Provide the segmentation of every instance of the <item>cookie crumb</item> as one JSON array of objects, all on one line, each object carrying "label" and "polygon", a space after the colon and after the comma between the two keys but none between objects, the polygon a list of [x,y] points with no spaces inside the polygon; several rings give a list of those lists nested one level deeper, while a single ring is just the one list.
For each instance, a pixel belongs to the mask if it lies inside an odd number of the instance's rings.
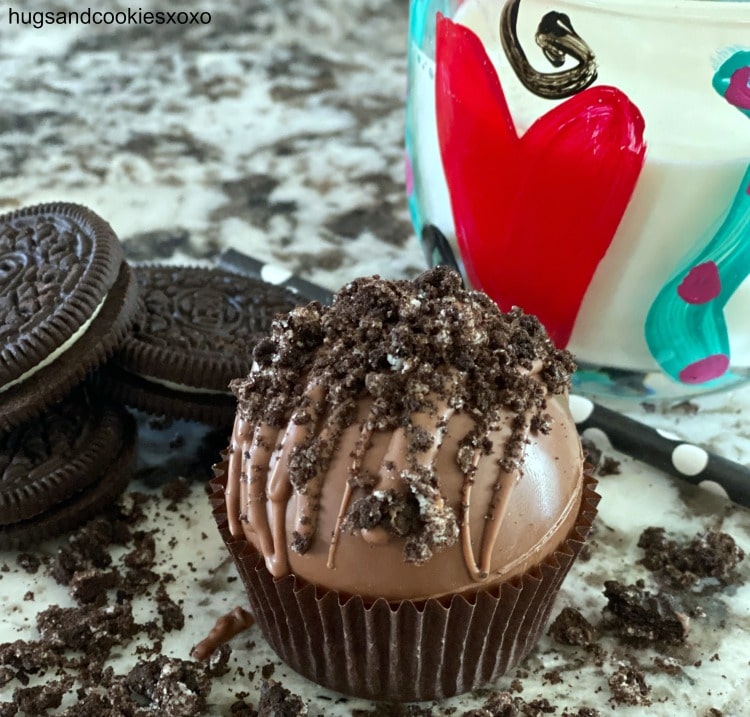
[{"label": "cookie crumb", "polygon": [[620,466],[620,461],[610,456],[604,456],[598,468],[597,474],[601,477],[605,477],[613,475],[618,475],[621,473]]},{"label": "cookie crumb", "polygon": [[616,703],[626,705],[636,705],[647,706],[652,703],[648,696],[651,690],[650,686],[646,682],[644,674],[638,669],[628,666],[622,666],[609,677],[608,682],[613,699]]},{"label": "cookie crumb", "polygon": [[570,607],[564,607],[551,624],[548,633],[553,639],[560,644],[575,646],[585,646],[591,644],[594,639],[594,628],[583,616],[577,609]]},{"label": "cookie crumb", "polygon": [[586,461],[592,465],[594,469],[597,469],[602,457],[602,452],[591,439],[583,437],[581,439],[582,447]]},{"label": "cookie crumb", "polygon": [[180,505],[189,494],[190,490],[187,480],[183,477],[179,477],[162,486],[162,497],[169,501],[166,507],[167,510],[176,511]]},{"label": "cookie crumb", "polygon": [[265,680],[261,683],[260,698],[258,709],[258,717],[305,717],[308,713],[307,707],[300,696],[292,693],[279,683],[272,680]]},{"label": "cookie crumb", "polygon": [[666,594],[653,594],[646,590],[640,584],[624,585],[616,581],[606,581],[604,593],[609,603],[602,609],[604,626],[615,632],[621,639],[648,642],[680,643],[685,641],[689,628],[689,617],[677,607],[674,597]]},{"label": "cookie crumb", "polygon": [[637,545],[646,552],[640,562],[649,570],[665,581],[676,587],[691,588],[703,579],[714,578],[721,586],[741,582],[736,568],[746,555],[732,537],[726,533],[710,530],[704,533],[699,533],[689,541],[678,542],[667,538],[665,529],[660,527],[649,527],[642,532]]},{"label": "cookie crumb", "polygon": [[205,666],[201,663],[161,656],[150,661],[138,663],[126,676],[125,681],[129,689],[136,695],[147,700],[151,710],[165,717],[192,717],[203,713],[207,706],[207,700],[211,687]]},{"label": "cookie crumb", "polygon": [[29,574],[36,574],[41,564],[41,562],[38,556],[28,553],[20,553],[17,557],[17,564]]}]

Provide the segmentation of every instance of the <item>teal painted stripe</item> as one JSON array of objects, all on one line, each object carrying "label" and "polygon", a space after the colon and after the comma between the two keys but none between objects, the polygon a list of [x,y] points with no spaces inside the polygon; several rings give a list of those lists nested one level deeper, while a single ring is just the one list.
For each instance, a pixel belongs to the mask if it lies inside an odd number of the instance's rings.
[{"label": "teal painted stripe", "polygon": [[[727,372],[719,376],[711,376],[710,364],[706,364],[705,380],[685,381],[685,368],[712,357],[725,356],[728,364],[730,356],[729,338],[724,311],[726,304],[750,272],[750,168],[744,176],[728,215],[718,231],[690,263],[682,267],[659,292],[648,313],[645,329],[646,339],[651,353],[666,373],[678,381],[698,383],[708,388],[725,385],[737,379]],[[719,279],[718,290],[709,301],[689,303],[679,293],[688,294],[690,290],[691,272],[693,277],[700,276],[701,269],[708,269],[704,274],[711,275],[713,271],[711,264],[715,266]],[[701,286],[695,290],[700,294]]]},{"label": "teal painted stripe", "polygon": [[[740,380],[728,370],[731,361],[729,337],[724,310],[727,303],[750,272],[750,166],[744,176],[726,218],[717,232],[694,257],[684,259],[680,268],[660,291],[650,307],[645,326],[645,337],[652,355],[666,373],[675,380],[708,388],[723,387]],[[722,98],[750,117],[750,51],[740,49],[723,62],[713,76],[712,86]]]}]

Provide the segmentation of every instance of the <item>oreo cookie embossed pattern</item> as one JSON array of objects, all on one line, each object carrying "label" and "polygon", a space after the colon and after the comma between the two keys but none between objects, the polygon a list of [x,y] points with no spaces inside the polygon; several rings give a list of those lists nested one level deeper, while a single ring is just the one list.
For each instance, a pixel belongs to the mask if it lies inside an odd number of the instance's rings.
[{"label": "oreo cookie embossed pattern", "polygon": [[137,288],[119,242],[109,225],[90,210],[77,205],[59,203],[26,208],[0,217],[0,349],[0,431],[5,431],[29,419],[62,398],[91,371],[107,359],[129,330],[137,305]]},{"label": "oreo cookie embossed pattern", "polygon": [[248,372],[252,364],[252,351],[258,340],[269,331],[274,314],[290,311],[298,303],[295,295],[288,290],[217,269],[156,266],[139,266],[135,271],[145,310],[102,378],[111,394],[128,404],[147,411],[229,427],[233,420],[236,403],[229,389],[231,380]]}]

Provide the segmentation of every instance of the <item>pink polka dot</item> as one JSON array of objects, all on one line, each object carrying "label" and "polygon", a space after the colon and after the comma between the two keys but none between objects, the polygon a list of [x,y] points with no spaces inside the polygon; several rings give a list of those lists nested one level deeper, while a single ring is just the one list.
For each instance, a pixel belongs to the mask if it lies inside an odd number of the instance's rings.
[{"label": "pink polka dot", "polygon": [[407,197],[409,197],[412,195],[414,187],[414,178],[412,166],[408,152],[404,156],[405,162],[405,181]]},{"label": "pink polka dot", "polygon": [[682,383],[691,384],[701,384],[720,377],[729,369],[729,357],[724,354],[715,354],[690,364],[682,369],[679,374],[679,378]]},{"label": "pink polka dot", "polygon": [[677,293],[687,304],[701,304],[709,302],[718,296],[721,291],[721,281],[717,266],[712,260],[698,265],[691,269],[677,288]]},{"label": "pink polka dot", "polygon": [[742,110],[750,110],[750,65],[736,69],[730,77],[730,81],[725,93],[725,98],[729,103]]}]

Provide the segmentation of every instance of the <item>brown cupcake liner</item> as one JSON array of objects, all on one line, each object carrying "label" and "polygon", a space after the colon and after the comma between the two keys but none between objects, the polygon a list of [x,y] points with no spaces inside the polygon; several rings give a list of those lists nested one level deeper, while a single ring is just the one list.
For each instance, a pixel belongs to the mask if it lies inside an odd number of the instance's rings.
[{"label": "brown cupcake liner", "polygon": [[577,522],[560,548],[526,573],[490,589],[479,590],[471,595],[454,595],[448,602],[436,599],[390,602],[380,599],[368,604],[359,596],[349,596],[304,583],[292,575],[275,580],[266,569],[262,556],[242,538],[234,538],[229,532],[224,499],[226,461],[215,467],[216,476],[211,482],[213,515],[246,589],[252,611],[270,645],[285,663],[313,682],[346,694],[374,700],[417,701],[446,698],[482,687],[512,669],[530,652],[547,620],[557,591],[584,543],[597,511],[596,481],[587,470]]}]

